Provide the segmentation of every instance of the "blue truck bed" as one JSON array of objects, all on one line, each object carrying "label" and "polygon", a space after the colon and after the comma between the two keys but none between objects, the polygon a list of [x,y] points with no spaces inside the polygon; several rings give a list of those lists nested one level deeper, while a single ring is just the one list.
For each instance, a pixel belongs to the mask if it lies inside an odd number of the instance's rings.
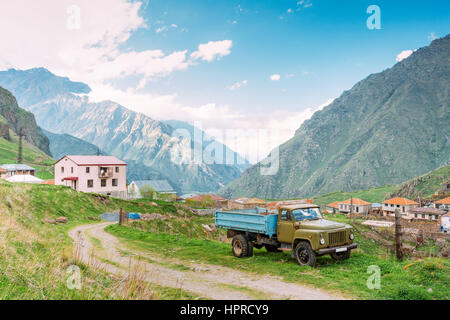
[{"label": "blue truck bed", "polygon": [[272,238],[276,234],[278,214],[274,213],[267,215],[259,214],[262,211],[266,209],[257,208],[255,209],[250,209],[227,211],[223,211],[215,210],[215,224],[216,228],[222,228],[247,232],[259,233],[267,235]]}]

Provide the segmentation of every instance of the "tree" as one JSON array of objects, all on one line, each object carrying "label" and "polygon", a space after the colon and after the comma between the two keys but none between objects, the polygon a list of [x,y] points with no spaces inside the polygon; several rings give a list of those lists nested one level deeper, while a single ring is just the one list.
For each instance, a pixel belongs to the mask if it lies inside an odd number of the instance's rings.
[{"label": "tree", "polygon": [[144,198],[148,198],[153,200],[156,194],[156,191],[151,186],[147,185],[145,185],[139,190],[142,197]]}]

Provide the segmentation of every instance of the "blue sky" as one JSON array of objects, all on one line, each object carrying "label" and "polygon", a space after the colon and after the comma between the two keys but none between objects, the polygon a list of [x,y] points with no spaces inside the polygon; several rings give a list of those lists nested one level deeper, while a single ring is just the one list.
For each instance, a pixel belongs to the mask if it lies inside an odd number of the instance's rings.
[{"label": "blue sky", "polygon": [[[194,51],[197,44],[213,40],[229,39],[233,41],[232,53],[213,63],[203,64],[194,68],[172,74],[168,77],[149,84],[146,90],[169,94],[175,90],[184,103],[198,105],[214,102],[252,111],[263,110],[269,111],[278,108],[298,110],[319,105],[330,98],[335,98],[371,73],[379,72],[393,65],[397,56],[402,50],[415,49],[429,44],[430,33],[441,38],[450,31],[450,1],[354,1],[316,0],[306,1],[300,6],[296,1],[208,1],[192,0],[188,1],[148,1],[142,12],[150,28],[136,32],[126,44],[136,50],[161,49],[168,52],[188,48]],[[370,4],[377,4],[381,10],[381,30],[368,30],[366,20],[370,15],[365,12]],[[233,83],[247,79],[247,85],[237,90],[227,90]],[[268,78],[273,74],[279,74],[282,78],[275,83]],[[166,26],[161,33],[155,31]],[[177,27],[170,27],[174,23]]]},{"label": "blue sky", "polygon": [[[182,120],[200,126],[217,139],[227,144],[254,162],[263,158],[270,150],[292,137],[296,129],[315,112],[371,73],[379,72],[394,65],[399,54],[406,56],[414,50],[429,44],[433,38],[445,36],[450,30],[450,1],[445,1],[287,0],[149,0],[16,0],[0,2],[0,69],[45,67],[56,74],[89,84],[93,90],[89,97],[94,101],[113,100],[128,108],[160,120]],[[380,7],[381,29],[369,30],[366,21],[371,15],[366,12],[370,4]],[[248,130],[236,139],[226,140],[227,130]]]}]

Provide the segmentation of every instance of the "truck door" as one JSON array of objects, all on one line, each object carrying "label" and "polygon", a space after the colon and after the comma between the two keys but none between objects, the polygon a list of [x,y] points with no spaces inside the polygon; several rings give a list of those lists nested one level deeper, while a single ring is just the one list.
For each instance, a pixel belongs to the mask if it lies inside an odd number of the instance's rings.
[{"label": "truck door", "polygon": [[294,226],[293,222],[292,215],[289,210],[282,210],[280,209],[278,220],[277,229],[277,238],[279,242],[288,243],[292,243],[292,241],[294,234]]}]

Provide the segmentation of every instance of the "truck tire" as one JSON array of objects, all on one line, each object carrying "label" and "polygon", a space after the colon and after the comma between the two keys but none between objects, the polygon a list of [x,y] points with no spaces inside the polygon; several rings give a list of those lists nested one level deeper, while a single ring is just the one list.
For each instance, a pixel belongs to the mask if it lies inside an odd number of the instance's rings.
[{"label": "truck tire", "polygon": [[247,257],[251,253],[252,255],[253,247],[249,242],[246,237],[242,234],[238,234],[233,237],[232,244],[232,249],[234,256],[235,256],[239,258]]},{"label": "truck tire", "polygon": [[305,241],[300,241],[295,248],[295,256],[297,261],[299,265],[304,266],[308,265],[309,266],[314,267],[316,262],[316,255],[314,251],[312,249],[310,243]]},{"label": "truck tire", "polygon": [[269,252],[281,252],[281,250],[279,250],[277,246],[271,245],[266,244],[265,247],[265,249]]},{"label": "truck tire", "polygon": [[344,260],[349,259],[351,254],[351,250],[346,250],[348,251],[336,253],[332,253],[330,254],[333,259],[337,261],[341,261]]}]

